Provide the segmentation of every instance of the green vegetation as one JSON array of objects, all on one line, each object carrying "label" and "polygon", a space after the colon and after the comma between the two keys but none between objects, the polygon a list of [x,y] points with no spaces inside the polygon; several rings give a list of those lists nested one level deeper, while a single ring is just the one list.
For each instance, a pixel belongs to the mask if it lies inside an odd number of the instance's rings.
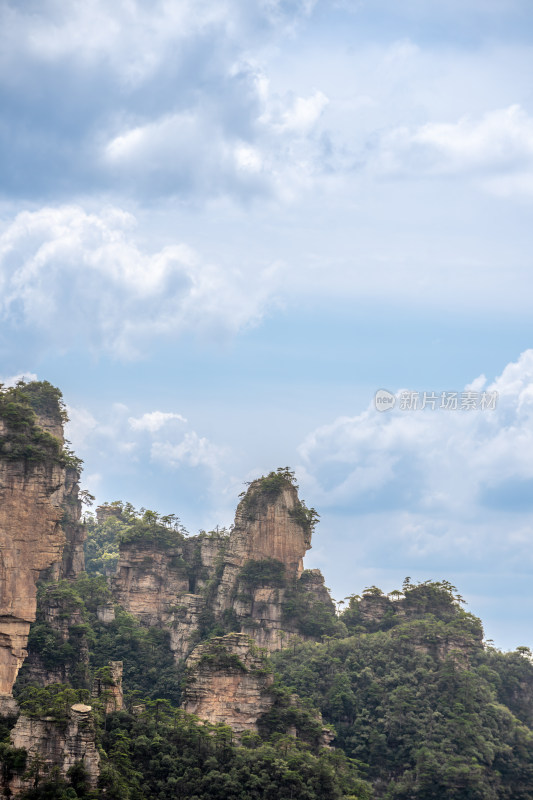
[{"label": "green vegetation", "polygon": [[326,636],[341,636],[347,633],[345,626],[337,617],[332,603],[324,603],[317,599],[314,594],[305,589],[309,575],[304,571],[300,579],[292,584],[286,592],[282,607],[283,621],[288,627],[296,627],[297,631],[304,636],[320,639]]},{"label": "green vegetation", "polygon": [[91,699],[89,690],[80,689],[76,690],[66,684],[52,684],[45,687],[27,686],[18,694],[17,701],[22,713],[31,718],[47,717],[59,723],[66,723],[70,713],[71,706],[76,703],[91,704]]},{"label": "green vegetation", "polygon": [[27,464],[47,462],[56,463],[79,471],[83,462],[75,456],[68,446],[63,446],[59,440],[39,426],[37,416],[41,415],[63,424],[67,419],[61,392],[46,381],[26,383],[20,380],[14,387],[6,388],[0,384],[0,421],[4,423],[5,429],[0,438],[0,455],[3,459],[14,460],[24,460]]},{"label": "green vegetation", "polygon": [[285,565],[281,562],[275,559],[264,559],[262,560],[249,560],[243,566],[238,576],[239,581],[251,589],[257,587],[265,585],[278,588],[283,588],[286,584],[285,569]]},{"label": "green vegetation", "polygon": [[68,780],[62,779],[57,768],[51,770],[51,774],[45,776],[41,775],[42,765],[38,762],[29,764],[26,775],[34,780],[34,787],[20,795],[21,800],[77,800],[97,800],[100,796],[99,792],[94,792],[89,789],[88,778],[83,762],[77,762],[68,770]]},{"label": "green vegetation", "polygon": [[[20,671],[15,693],[22,709],[29,717],[47,716],[64,726],[73,702],[89,702],[94,708],[102,766],[99,789],[91,793],[82,764],[75,765],[67,779],[41,774],[39,765],[9,745],[10,720],[0,721],[0,757],[5,781],[15,774],[35,776],[35,784],[22,800],[100,800],[157,800],[176,796],[185,800],[489,800],[533,800],[533,659],[527,647],[505,654],[483,644],[482,623],[462,608],[462,598],[448,581],[404,582],[402,589],[385,594],[376,585],[348,598],[344,611],[338,615],[312,572],[304,572],[298,581],[288,580],[282,563],[273,559],[246,561],[238,576],[240,614],[256,588],[274,588],[282,599],[282,627],[314,642],[288,635],[287,648],[252,669],[213,637],[240,630],[242,621],[231,606],[218,618],[211,604],[223,573],[226,531],[202,532],[199,538],[188,539],[178,519],[117,502],[102,507],[87,522],[87,571],[74,581],[50,581],[39,584],[37,618],[30,631],[29,658]],[[190,676],[183,663],[176,664],[170,648],[170,630],[145,627],[113,601],[107,578],[117,565],[119,545],[135,544],[149,563],[153,549],[166,551],[168,566],[188,579],[189,589],[207,599],[190,644],[210,640],[198,664],[226,670],[233,675],[273,674],[272,707],[258,721],[258,733],[245,733],[238,742],[229,728],[204,724],[179,709],[183,687]],[[241,510],[251,517],[287,486],[295,486],[294,473],[284,467],[252,483]],[[94,677],[106,686],[111,680],[109,661],[124,661],[125,711],[106,715],[103,700],[89,697]],[[17,399],[12,423],[9,408],[4,415],[9,429],[32,430],[36,398]],[[201,549],[208,537],[216,537],[222,544],[214,570],[203,565]],[[317,521],[314,512],[301,504],[292,515],[307,533]],[[31,665],[43,668],[57,682],[44,688],[30,684]],[[104,623],[98,619],[98,609],[114,607],[115,620]],[[188,609],[178,599],[173,610],[176,626]],[[332,732],[334,751],[324,748],[324,725]],[[4,390],[0,396],[3,410],[9,403]]]},{"label": "green vegetation", "polygon": [[173,796],[193,800],[325,800],[340,800],[348,795],[361,800],[369,796],[353,765],[340,754],[325,751],[315,754],[303,743],[291,737],[275,736],[266,742],[254,734],[244,735],[242,746],[236,746],[231,729],[224,726],[198,725],[195,718],[171,707],[162,707],[158,714],[151,709],[138,716],[118,713],[111,717],[102,742],[106,756],[101,781],[106,796],[115,800],[166,799]]},{"label": "green vegetation", "polygon": [[[288,467],[280,467],[276,471],[272,471],[268,475],[247,483],[249,490],[240,494],[241,500],[240,508],[245,517],[249,519],[255,519],[267,505],[278,497],[284,488],[290,487],[294,489],[298,489],[294,472]],[[304,502],[297,498],[295,507],[289,513],[302,528],[309,540],[319,519],[319,515],[314,508],[308,508]]]},{"label": "green vegetation", "polygon": [[214,669],[220,670],[248,672],[247,668],[237,654],[231,653],[221,644],[213,647],[207,652],[203,653],[198,663],[198,666],[208,666]]},{"label": "green vegetation", "polygon": [[[155,512],[144,508],[137,510],[129,503],[114,502],[98,507],[97,512],[98,517],[88,514],[85,520],[87,532],[87,538],[85,547],[87,572],[92,575],[100,574],[109,575],[115,571],[118,561],[120,544],[129,544],[134,542],[140,547],[151,549],[155,547],[167,549],[181,545],[185,538],[186,530],[175,515],[162,516]],[[175,567],[179,566],[177,561]]]},{"label": "green vegetation", "polygon": [[[169,644],[169,631],[143,626],[132,616],[117,606],[114,621],[105,624],[97,620],[97,609],[109,603],[111,595],[104,577],[82,574],[72,585],[65,581],[54,582],[40,586],[38,618],[30,630],[28,649],[30,659],[21,669],[14,691],[18,697],[28,684],[29,663],[36,655],[45,669],[62,680],[67,680],[76,689],[90,689],[94,671],[108,666],[110,660],[124,660],[124,689],[131,694],[152,699],[166,699],[178,704],[181,697],[181,684],[184,673],[183,666],[176,665]],[[67,624],[66,638],[44,618],[43,612],[50,604],[59,609],[59,615]]]},{"label": "green vegetation", "polygon": [[[97,620],[96,609],[111,602],[105,576],[83,574],[74,582],[44,583],[39,589],[39,614],[30,637],[30,649],[49,670],[62,665],[69,681],[44,688],[24,684],[24,666],[17,687],[19,704],[31,716],[47,715],[64,724],[71,703],[81,701],[95,704],[102,763],[101,785],[95,796],[90,794],[81,768],[65,781],[56,775],[41,779],[24,799],[94,797],[153,800],[175,796],[188,800],[270,798],[353,800],[533,800],[533,665],[527,647],[507,655],[483,646],[480,620],[463,610],[456,589],[447,582],[404,583],[403,589],[386,596],[375,586],[349,598],[347,609],[339,616],[306,587],[313,575],[305,573],[299,581],[285,589],[284,617],[306,635],[323,638],[321,643],[291,641],[289,648],[265,660],[265,672],[274,667],[273,707],[258,720],[259,734],[245,734],[239,746],[228,727],[203,725],[177,708],[186,671],[175,664],[169,648],[168,632],[144,627],[117,606],[115,621],[104,625]],[[93,675],[106,682],[109,660],[123,660],[126,711],[105,716],[98,702],[88,698]],[[240,581],[253,585],[281,583],[285,578],[279,562],[247,562]],[[246,671],[244,663],[215,642],[199,662],[236,672]],[[8,746],[6,727],[2,754],[5,775],[24,769],[24,755]],[[324,723],[333,731],[335,751],[322,748]],[[85,669],[75,669],[83,641],[90,654]],[[44,609],[54,608],[56,630],[46,621]],[[57,619],[67,626],[66,636],[57,632]]]},{"label": "green vegetation", "polygon": [[[271,472],[267,475],[253,481],[246,482],[246,485],[257,487],[261,494],[271,500],[276,498],[287,485],[298,489],[298,485],[296,481],[295,473],[288,467],[281,467],[276,470]],[[247,492],[243,492],[240,496],[245,497]]]},{"label": "green vegetation", "polygon": [[282,684],[309,701],[337,731],[336,745],[364,766],[364,774],[371,783],[376,797],[399,800],[429,800],[435,798],[491,800],[533,798],[533,732],[519,719],[529,713],[524,692],[514,713],[502,704],[505,693],[501,686],[517,675],[533,689],[533,667],[527,656],[505,656],[482,649],[480,621],[463,611],[453,588],[447,583],[429,583],[404,586],[404,600],[395,592],[397,605],[389,615],[389,599],[373,587],[361,598],[353,597],[341,619],[356,635],[329,640],[324,644],[306,643],[275,655],[273,660]]}]

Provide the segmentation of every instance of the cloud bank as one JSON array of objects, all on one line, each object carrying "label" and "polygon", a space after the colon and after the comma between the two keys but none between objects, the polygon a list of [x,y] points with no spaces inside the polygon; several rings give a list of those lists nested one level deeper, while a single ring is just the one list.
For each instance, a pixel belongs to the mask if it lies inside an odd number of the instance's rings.
[{"label": "cloud bank", "polygon": [[271,269],[244,275],[236,268],[209,263],[185,244],[176,244],[151,253],[135,239],[135,218],[119,209],[106,209],[99,214],[87,212],[75,205],[20,213],[0,236],[0,315],[4,328],[32,334],[35,348],[47,344],[65,352],[79,342],[95,351],[107,351],[119,357],[133,357],[154,337],[172,337],[188,331],[228,335],[259,319],[264,310],[273,287]]},{"label": "cloud bank", "polygon": [[533,350],[527,350],[515,362],[509,364],[490,385],[482,375],[465,388],[478,393],[485,391],[499,393],[495,410],[400,410],[399,406],[385,413],[376,411],[373,406],[355,417],[341,417],[309,434],[300,447],[302,482],[318,506],[337,514],[351,514],[356,527],[363,518],[365,530],[375,527],[385,541],[403,543],[411,555],[424,558],[437,554],[446,554],[447,561],[464,557],[469,562],[503,557],[507,563],[523,566],[532,563],[531,548],[533,541]]}]

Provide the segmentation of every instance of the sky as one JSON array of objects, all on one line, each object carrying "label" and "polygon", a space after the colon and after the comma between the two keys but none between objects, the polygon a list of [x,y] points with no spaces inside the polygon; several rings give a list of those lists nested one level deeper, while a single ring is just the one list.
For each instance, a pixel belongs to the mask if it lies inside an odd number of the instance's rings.
[{"label": "sky", "polygon": [[[319,567],[337,600],[375,584],[391,592],[404,580],[449,579],[485,624],[485,635],[503,650],[533,644],[533,273],[531,260],[533,195],[533,10],[528,0],[254,0],[70,0],[0,0],[0,377],[7,383],[25,374],[60,386],[70,413],[68,436],[85,465],[81,484],[101,502],[118,499],[178,516],[190,532],[231,524],[243,483],[282,465],[295,469],[302,497],[322,515],[305,566]],[[380,388],[395,396],[394,408],[379,412],[374,395]]]}]

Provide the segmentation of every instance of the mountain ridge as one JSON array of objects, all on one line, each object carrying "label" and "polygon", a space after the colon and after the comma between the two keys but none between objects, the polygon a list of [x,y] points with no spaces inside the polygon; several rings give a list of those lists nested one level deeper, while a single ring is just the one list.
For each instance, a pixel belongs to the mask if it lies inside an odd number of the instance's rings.
[{"label": "mountain ridge", "polygon": [[[11,498],[0,507],[1,554],[3,569],[0,650],[4,673],[0,752],[3,795],[27,798],[123,797],[138,800],[172,796],[187,798],[285,799],[462,798],[533,800],[533,663],[527,647],[506,655],[484,644],[481,621],[462,609],[462,599],[448,581],[404,582],[402,590],[385,595],[376,586],[350,597],[346,609],[338,614],[319,571],[302,569],[318,514],[299,499],[293,472],[283,467],[251,482],[239,501],[233,528],[186,536],[178,519],[118,501],[101,506],[82,526],[78,461],[64,445],[61,393],[45,382],[25,384],[0,392],[0,466],[6,479],[0,486]],[[11,584],[5,577],[9,563],[29,578]],[[12,612],[15,597],[26,604],[24,614]]]}]

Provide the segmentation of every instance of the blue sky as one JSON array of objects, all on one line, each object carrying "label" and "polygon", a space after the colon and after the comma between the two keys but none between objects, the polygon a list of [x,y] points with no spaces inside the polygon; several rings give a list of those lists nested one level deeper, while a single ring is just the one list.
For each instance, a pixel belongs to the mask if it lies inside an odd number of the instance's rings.
[{"label": "blue sky", "polygon": [[[0,348],[3,379],[34,374],[61,387],[70,410],[70,439],[85,463],[84,484],[100,501],[119,499],[179,515],[190,531],[230,522],[243,481],[287,463],[297,471],[303,497],[322,514],[308,566],[321,568],[337,599],[375,583],[390,592],[408,575],[414,579],[447,578],[456,584],[499,647],[530,644],[533,513],[533,372],[531,234],[533,183],[532,8],[526,0],[449,0],[441,5],[420,0],[315,0],[75,1],[6,2],[0,5]],[[375,411],[375,390],[460,391],[498,391],[496,411]]]}]

